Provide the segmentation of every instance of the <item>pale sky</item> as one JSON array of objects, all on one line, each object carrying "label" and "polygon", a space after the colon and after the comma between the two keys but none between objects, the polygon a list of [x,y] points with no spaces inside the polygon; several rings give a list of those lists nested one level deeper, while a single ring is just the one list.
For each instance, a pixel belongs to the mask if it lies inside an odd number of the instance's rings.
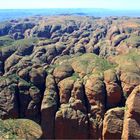
[{"label": "pale sky", "polygon": [[140,9],[140,0],[0,0],[0,9],[20,9],[41,8],[98,8],[113,9],[136,10]]}]

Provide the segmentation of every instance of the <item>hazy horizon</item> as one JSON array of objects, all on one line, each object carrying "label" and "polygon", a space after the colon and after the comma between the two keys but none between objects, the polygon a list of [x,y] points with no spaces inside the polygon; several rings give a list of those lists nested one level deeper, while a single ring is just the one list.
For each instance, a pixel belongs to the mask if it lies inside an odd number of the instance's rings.
[{"label": "hazy horizon", "polygon": [[43,10],[52,9],[50,10],[57,9],[61,9],[59,10],[64,9],[73,9],[71,10],[78,9],[87,9],[91,10],[89,9],[93,10],[97,10],[101,9],[106,10],[119,11],[140,11],[140,9],[120,9],[106,8],[93,8],[95,7],[91,8],[81,8],[83,7],[77,8],[60,8],[62,7],[55,8],[51,7],[49,8],[0,8],[0,11],[5,10]]},{"label": "hazy horizon", "polygon": [[72,1],[60,0],[26,0],[22,1],[16,0],[3,0],[5,1],[1,1],[0,8],[1,9],[39,9],[62,8],[90,8],[97,9],[95,8],[103,9],[120,10],[140,10],[140,4],[139,0],[70,0]]}]

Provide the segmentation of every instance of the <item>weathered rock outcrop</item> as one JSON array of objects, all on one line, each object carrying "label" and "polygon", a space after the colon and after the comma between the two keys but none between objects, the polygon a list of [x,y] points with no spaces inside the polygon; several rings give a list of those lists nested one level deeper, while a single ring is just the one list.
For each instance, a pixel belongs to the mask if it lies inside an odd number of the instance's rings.
[{"label": "weathered rock outcrop", "polygon": [[124,123],[123,128],[122,139],[127,139],[125,140],[132,139],[139,139],[140,137],[140,122],[139,118],[140,114],[139,104],[140,100],[140,86],[137,86],[129,96],[126,102],[126,104],[125,109],[126,107],[124,118]]},{"label": "weathered rock outcrop", "polygon": [[41,98],[42,96],[39,89],[37,87],[33,86],[29,83],[21,79],[16,75],[9,75],[11,76],[7,76],[0,78],[1,79],[0,86],[0,93],[2,98],[0,99],[1,113],[1,117],[2,119],[15,118],[28,118],[34,120],[38,122],[40,121],[40,111],[39,107],[41,102]]},{"label": "weathered rock outcrop", "polygon": [[55,115],[58,108],[58,93],[55,81],[53,76],[52,75],[48,75],[46,79],[46,90],[45,90],[42,102],[41,109],[41,125],[43,132],[43,137],[49,139],[54,139],[55,137]]},{"label": "weathered rock outcrop", "polygon": [[114,108],[109,110],[105,113],[103,125],[103,131],[102,136],[103,134],[103,139],[121,139],[121,138],[123,127],[124,112],[124,108]]},{"label": "weathered rock outcrop", "polygon": [[89,111],[89,115],[88,113],[89,119],[89,125],[90,129],[89,127],[90,138],[94,139],[98,139],[101,138],[102,129],[103,117],[105,106],[105,86],[103,82],[100,78],[101,77],[94,77],[94,75],[92,76],[90,76],[86,83],[85,88],[85,93],[87,97],[89,104],[89,108],[88,106]]},{"label": "weathered rock outcrop", "polygon": [[108,70],[104,72],[104,80],[106,85],[107,99],[107,106],[108,108],[113,107],[119,105],[120,101],[121,103],[122,95],[122,90],[119,84],[119,79],[118,81],[117,75],[115,71],[116,70]]},{"label": "weathered rock outcrop", "polygon": [[31,140],[36,139],[40,139],[42,136],[42,131],[40,126],[36,123],[30,120],[26,119],[16,119],[14,120],[10,119],[8,120],[3,120],[5,121],[0,120],[0,129],[1,127],[0,134],[1,132],[0,138],[1,140],[8,139],[29,139]]},{"label": "weathered rock outcrop", "polygon": [[87,117],[85,108],[80,100],[74,100],[72,97],[69,101],[69,104],[62,104],[59,111],[56,113],[55,124],[55,138],[58,139],[87,139],[88,137],[88,119]]},{"label": "weathered rock outcrop", "polygon": [[[8,21],[4,23],[0,23],[0,119],[29,119],[35,121],[41,126],[42,130],[35,126],[35,131],[29,127],[32,132],[31,134],[37,139],[41,138],[46,139],[121,139],[121,137],[125,139],[140,139],[139,130],[139,104],[140,66],[140,22],[140,18],[116,17],[100,18],[81,16],[62,16],[56,16],[42,17],[38,16],[24,19],[14,20]],[[24,135],[18,135],[17,138],[25,138]],[[33,137],[28,138],[33,140]]]}]

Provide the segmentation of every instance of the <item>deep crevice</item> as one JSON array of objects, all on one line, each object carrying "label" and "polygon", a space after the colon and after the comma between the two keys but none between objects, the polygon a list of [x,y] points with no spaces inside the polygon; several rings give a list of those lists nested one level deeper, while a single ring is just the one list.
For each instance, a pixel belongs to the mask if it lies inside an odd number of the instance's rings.
[{"label": "deep crevice", "polygon": [[121,95],[121,100],[118,105],[120,107],[124,107],[125,106],[126,98],[124,96],[123,91],[122,84],[121,80],[117,78],[117,82],[120,87],[122,92]]},{"label": "deep crevice", "polygon": [[20,109],[21,108],[20,105],[20,100],[19,93],[20,95],[19,89],[17,84],[15,91],[17,104],[18,110],[18,118],[21,118],[21,114]]},{"label": "deep crevice", "polygon": [[88,140],[90,137],[90,122],[89,118],[88,113],[90,113],[91,106],[86,95],[85,86],[86,85],[83,85],[84,97],[84,104],[86,108],[86,112],[88,124],[88,131],[87,129],[88,135]]},{"label": "deep crevice", "polygon": [[107,95],[106,84],[104,82],[104,103],[105,113],[109,108],[107,104]]},{"label": "deep crevice", "polygon": [[[41,107],[44,96],[45,91],[46,87],[45,84],[46,82],[44,80],[44,84],[40,87],[38,89],[40,90],[41,96],[41,100],[39,104],[39,115],[40,117],[39,124],[41,124]],[[47,74],[44,79],[45,80],[47,76]]]}]

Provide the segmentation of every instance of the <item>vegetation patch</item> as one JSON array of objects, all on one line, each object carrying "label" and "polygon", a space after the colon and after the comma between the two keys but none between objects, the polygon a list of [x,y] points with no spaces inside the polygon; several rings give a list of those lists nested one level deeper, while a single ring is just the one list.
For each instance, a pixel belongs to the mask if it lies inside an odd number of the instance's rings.
[{"label": "vegetation patch", "polygon": [[77,79],[80,79],[79,74],[75,72],[76,73],[72,73],[74,74],[70,77],[75,81],[77,81]]},{"label": "vegetation patch", "polygon": [[0,37],[0,49],[5,48],[3,47],[14,48],[12,47],[16,48],[19,47],[23,47],[33,45],[37,43],[39,41],[38,38],[32,38],[24,39],[16,40],[16,41],[8,36],[2,36],[4,37]]},{"label": "vegetation patch", "polygon": [[1,37],[0,38],[0,48],[5,47],[11,45],[12,45],[13,41],[14,43],[14,39],[13,39],[9,36],[3,36]]},{"label": "vegetation patch", "polygon": [[11,45],[19,47],[23,47],[29,45],[27,46],[34,44],[36,44],[38,42],[38,38],[30,38],[26,39],[21,39],[16,41]]},{"label": "vegetation patch", "polygon": [[19,132],[20,126],[18,122],[11,119],[6,122],[6,123],[2,120],[0,120],[0,134],[2,138],[13,139],[17,139],[18,133],[17,135],[18,130]]},{"label": "vegetation patch", "polygon": [[132,46],[136,47],[140,46],[140,36],[132,35],[130,37],[125,40],[125,41],[128,45],[132,45]]},{"label": "vegetation patch", "polygon": [[10,119],[6,120],[0,120],[0,139],[13,139],[11,140],[20,139],[36,139],[41,137],[42,133],[40,126],[38,125],[34,122],[30,120],[26,119]]}]

